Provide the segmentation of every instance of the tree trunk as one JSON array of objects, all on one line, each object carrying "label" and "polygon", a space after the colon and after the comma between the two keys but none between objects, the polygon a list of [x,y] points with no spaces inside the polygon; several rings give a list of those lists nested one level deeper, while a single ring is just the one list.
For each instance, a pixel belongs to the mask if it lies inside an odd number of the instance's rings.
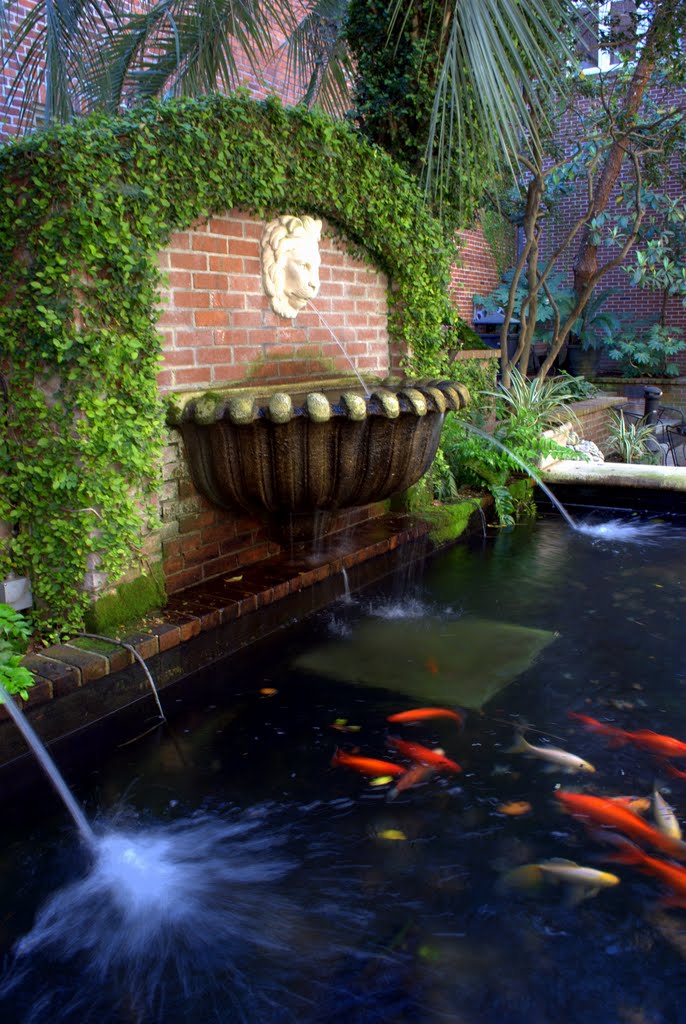
[{"label": "tree trunk", "polygon": [[[637,113],[656,65],[656,47],[655,42],[668,18],[670,3],[659,4],[645,38],[644,45],[635,68],[624,106],[620,114],[621,120],[631,123]],[[620,173],[627,151],[626,144],[629,137],[629,132],[616,139],[608,151],[604,167],[598,179],[593,203],[588,218],[589,222],[597,215],[606,209]],[[574,287],[577,295],[581,295],[596,271],[598,264],[598,247],[591,242],[591,230],[588,223],[582,233],[574,265]]]}]

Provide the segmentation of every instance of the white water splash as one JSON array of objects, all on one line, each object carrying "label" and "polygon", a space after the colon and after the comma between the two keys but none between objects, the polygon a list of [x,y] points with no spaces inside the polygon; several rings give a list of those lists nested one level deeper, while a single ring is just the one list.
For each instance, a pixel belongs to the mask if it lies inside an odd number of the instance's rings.
[{"label": "white water splash", "polygon": [[667,524],[657,521],[630,521],[618,519],[613,519],[603,522],[578,522],[576,527],[577,532],[595,539],[611,542],[619,542],[643,544],[657,544],[667,537],[674,538],[674,529]]},{"label": "white water splash", "polygon": [[378,604],[370,605],[367,611],[369,615],[389,620],[406,619],[421,619],[431,614],[431,609],[418,598],[407,598],[400,600],[391,600]]},{"label": "white water splash", "polygon": [[[314,994],[318,969],[328,960],[357,960],[360,933],[369,915],[349,892],[346,907],[336,909],[336,927],[332,931],[331,916],[344,881],[340,866],[334,878],[328,878],[333,855],[321,830],[316,844],[303,848],[296,823],[274,826],[268,806],[228,817],[202,814],[170,824],[144,829],[121,829],[96,837],[93,862],[85,875],[53,894],[39,911],[32,928],[17,944],[0,985],[0,1018],[23,1024],[89,1024],[113,1019],[145,1024],[163,1024],[184,1018],[183,1006],[223,1006],[221,1017],[199,1009],[199,1020],[250,1022],[278,1018],[273,1009],[288,1003],[293,985]],[[299,872],[307,861],[308,900],[303,904]],[[115,1006],[119,1017],[107,1016]]]}]

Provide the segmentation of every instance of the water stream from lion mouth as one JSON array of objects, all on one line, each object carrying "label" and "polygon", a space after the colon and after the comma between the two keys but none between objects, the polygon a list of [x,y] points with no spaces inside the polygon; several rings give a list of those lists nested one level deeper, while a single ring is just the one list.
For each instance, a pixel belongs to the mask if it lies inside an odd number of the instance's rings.
[{"label": "water stream from lion mouth", "polygon": [[[424,1024],[635,1024],[679,1021],[685,975],[684,911],[664,908],[660,882],[626,866],[612,867],[605,858],[612,852],[557,807],[557,788],[614,796],[650,794],[656,781],[682,821],[686,816],[686,782],[667,775],[664,766],[630,745],[615,749],[567,717],[572,710],[630,729],[650,729],[686,740],[683,696],[686,683],[684,533],[677,523],[653,526],[645,544],[573,533],[553,518],[452,549],[376,585],[163,693],[170,723],[136,743],[90,761],[66,778],[96,837],[96,864],[47,786],[4,808],[0,884],[0,947],[4,954],[0,1011],[7,1022],[286,1022],[420,1022]],[[459,775],[436,773],[389,800],[389,787],[330,762],[335,749],[400,762],[387,740],[390,734],[443,751],[463,767]],[[534,893],[503,890],[500,879],[515,866],[556,858],[618,872],[620,884],[576,905],[553,883]],[[595,765],[592,776],[548,772],[541,760],[507,752],[522,724],[531,743],[571,750]],[[462,731],[449,719],[390,726],[388,714],[438,703],[466,711]]]}]

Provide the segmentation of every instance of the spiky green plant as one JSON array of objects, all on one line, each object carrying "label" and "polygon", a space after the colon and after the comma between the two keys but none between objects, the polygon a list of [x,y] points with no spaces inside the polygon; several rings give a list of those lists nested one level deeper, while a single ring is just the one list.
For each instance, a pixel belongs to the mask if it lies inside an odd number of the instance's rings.
[{"label": "spiky green plant", "polygon": [[654,464],[659,461],[658,441],[656,441],[654,427],[648,424],[632,422],[625,417],[621,411],[612,410],[612,414],[608,439],[608,454],[618,456],[622,462],[627,464],[640,463]]},{"label": "spiky green plant", "polygon": [[526,378],[516,367],[511,373],[511,384],[509,390],[499,384],[497,390],[482,393],[498,400],[500,413],[505,412],[511,417],[519,417],[526,420],[528,427],[537,426],[544,430],[575,418],[565,403],[573,401],[573,390],[567,377],[544,378]]}]

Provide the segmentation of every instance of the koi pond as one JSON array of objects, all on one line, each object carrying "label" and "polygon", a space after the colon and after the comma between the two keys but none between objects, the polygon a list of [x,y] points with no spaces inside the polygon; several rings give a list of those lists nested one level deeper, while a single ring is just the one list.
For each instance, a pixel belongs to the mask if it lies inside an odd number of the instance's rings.
[{"label": "koi pond", "polygon": [[[559,793],[622,798],[612,804],[664,837],[650,800],[654,787],[683,822],[686,810],[686,757],[664,756],[637,741],[647,730],[686,742],[686,530],[682,522],[640,523],[637,536],[622,540],[573,532],[557,518],[545,517],[488,540],[472,540],[403,571],[160,694],[169,723],[64,775],[95,833],[95,849],[89,849],[47,783],[3,809],[0,888],[0,1013],[5,1024],[60,1022],[245,1022],[265,1024],[397,1024],[667,1024],[682,1020],[686,968],[686,881],[679,890],[681,840],[664,850],[632,835],[564,812]],[[431,707],[460,712],[462,723],[451,715],[401,714]],[[650,866],[654,860],[675,868],[673,880]]]}]

